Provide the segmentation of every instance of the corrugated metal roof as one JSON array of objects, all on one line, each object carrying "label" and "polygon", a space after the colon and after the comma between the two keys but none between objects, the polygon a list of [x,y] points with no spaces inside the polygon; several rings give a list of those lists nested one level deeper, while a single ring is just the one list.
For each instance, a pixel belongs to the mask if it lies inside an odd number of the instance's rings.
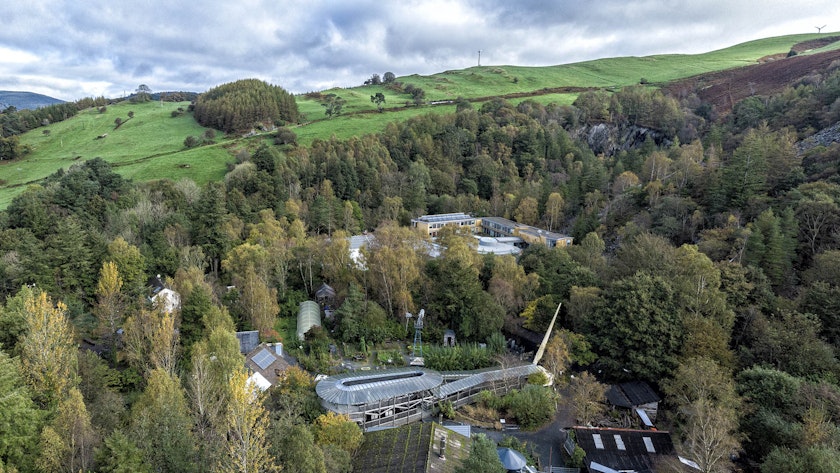
[{"label": "corrugated metal roof", "polygon": [[327,377],[316,384],[316,392],[323,400],[336,405],[362,405],[433,389],[441,385],[443,376],[434,371],[416,368],[394,369],[362,374],[356,373],[348,373]]},{"label": "corrugated metal roof", "polygon": [[297,335],[300,340],[303,340],[306,332],[310,330],[314,326],[321,326],[320,308],[316,302],[312,301],[305,301],[300,303],[297,321]]},{"label": "corrugated metal roof", "polygon": [[445,398],[455,393],[483,383],[497,381],[511,378],[527,376],[540,371],[540,367],[530,364],[498,370],[487,371],[475,374],[452,382],[441,386],[436,390],[436,394],[440,399]]}]

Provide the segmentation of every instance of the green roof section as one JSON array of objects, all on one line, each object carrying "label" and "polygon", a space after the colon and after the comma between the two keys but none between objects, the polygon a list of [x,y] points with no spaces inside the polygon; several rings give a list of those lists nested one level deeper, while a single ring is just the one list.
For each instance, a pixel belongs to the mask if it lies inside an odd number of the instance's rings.
[{"label": "green roof section", "polygon": [[314,326],[321,326],[320,308],[316,302],[312,301],[305,301],[300,303],[297,321],[297,336],[299,340],[303,340],[306,333]]}]

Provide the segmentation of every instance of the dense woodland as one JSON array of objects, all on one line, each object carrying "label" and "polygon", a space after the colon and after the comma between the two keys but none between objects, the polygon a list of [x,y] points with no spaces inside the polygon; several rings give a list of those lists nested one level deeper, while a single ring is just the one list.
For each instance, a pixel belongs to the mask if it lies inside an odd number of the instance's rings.
[{"label": "dense woodland", "polygon": [[201,125],[221,130],[227,133],[248,131],[256,127],[273,127],[275,123],[280,125],[298,120],[299,116],[294,96],[281,88],[256,79],[246,79],[218,86],[198,96],[194,104],[194,117]]},{"label": "dense woodland", "polygon": [[[230,463],[248,457],[259,465],[278,464],[286,471],[347,471],[362,435],[343,419],[321,413],[309,374],[296,368],[259,403],[248,402],[234,330],[257,329],[265,341],[287,338],[299,305],[324,281],[338,291],[336,318],[322,330],[311,330],[302,349],[294,350],[304,369],[329,373],[339,361],[328,350],[332,343],[351,353],[388,341],[410,339],[404,313],[426,309],[425,340],[440,340],[444,329],[453,328],[462,344],[458,356],[432,351],[441,367],[474,367],[493,362],[468,342],[487,342],[490,350],[503,351],[502,326],[520,319],[531,331],[545,330],[558,302],[564,303],[548,368],[556,373],[596,371],[601,382],[642,378],[664,393],[668,410],[661,421],[672,427],[681,450],[708,471],[727,471],[730,452],[740,452],[740,466],[767,473],[840,470],[840,181],[840,145],[799,148],[799,141],[840,120],[840,64],[769,97],[750,97],[722,115],[688,91],[673,97],[643,86],[582,94],[573,106],[459,101],[457,114],[424,116],[390,125],[381,133],[346,140],[315,141],[310,148],[264,143],[239,149],[224,181],[200,187],[189,181],[127,182],[98,158],[59,172],[20,194],[0,216],[0,419],[0,471],[236,471]],[[407,226],[411,217],[445,211],[500,216],[574,235],[575,245],[564,250],[532,246],[519,257],[477,256],[469,236],[443,231],[441,257],[429,258],[422,238]],[[182,309],[169,315],[148,304],[148,279],[161,273],[182,297]],[[377,239],[363,251],[363,266],[350,260],[347,236],[372,231]],[[585,407],[592,397],[574,380],[575,402]],[[104,348],[102,356],[76,347],[85,338]],[[595,130],[608,130],[607,138],[592,141]],[[644,136],[632,143],[609,136]],[[588,373],[576,377],[598,384]]]}]

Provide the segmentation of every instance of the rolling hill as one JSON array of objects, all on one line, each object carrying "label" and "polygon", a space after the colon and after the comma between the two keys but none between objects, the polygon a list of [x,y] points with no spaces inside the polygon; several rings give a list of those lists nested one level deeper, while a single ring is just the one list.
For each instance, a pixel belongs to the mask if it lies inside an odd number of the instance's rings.
[{"label": "rolling hill", "polygon": [[[302,122],[292,128],[302,145],[333,136],[342,139],[379,131],[389,123],[428,113],[452,113],[455,109],[454,100],[460,97],[478,103],[500,97],[515,102],[529,99],[544,103],[571,104],[581,91],[598,88],[612,90],[642,82],[675,90],[700,87],[708,95],[707,99],[724,107],[723,96],[731,103],[732,98],[784,86],[816,68],[826,66],[840,57],[840,42],[836,33],[794,35],[763,39],[697,55],[672,54],[643,57],[620,57],[547,67],[485,66],[444,72],[429,76],[410,75],[398,78],[400,82],[422,88],[428,105],[417,107],[411,104],[411,96],[399,88],[382,85],[330,90],[296,97]],[[188,103],[157,103],[133,104],[125,102],[107,107],[105,114],[93,109],[82,112],[67,121],[50,125],[48,135],[41,128],[21,135],[21,144],[28,145],[33,152],[21,160],[0,164],[0,208],[4,208],[25,186],[75,162],[100,157],[115,164],[117,171],[125,177],[141,181],[163,178],[175,179],[189,178],[200,184],[223,177],[237,150],[254,146],[269,137],[262,134],[245,138],[233,136],[217,139],[215,144],[192,148],[184,147],[186,136],[200,136],[206,131],[187,114],[173,118],[172,112]],[[333,92],[347,101],[342,114],[327,120],[321,103],[322,95]],[[379,91],[387,98],[382,113],[378,112],[370,97]],[[130,110],[135,116],[115,131],[114,119],[127,117]],[[797,54],[788,58],[792,49]],[[714,90],[727,90],[727,95]],[[733,89],[741,90],[732,96]]]},{"label": "rolling hill", "polygon": [[0,91],[0,110],[13,106],[18,109],[35,109],[41,107],[61,103],[65,101],[44,95],[30,92],[12,91]]}]

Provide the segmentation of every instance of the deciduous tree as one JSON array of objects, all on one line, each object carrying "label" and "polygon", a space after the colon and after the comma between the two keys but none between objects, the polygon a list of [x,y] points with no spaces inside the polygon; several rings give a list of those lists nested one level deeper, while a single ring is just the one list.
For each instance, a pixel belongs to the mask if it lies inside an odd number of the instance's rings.
[{"label": "deciduous tree", "polygon": [[370,99],[372,103],[376,104],[378,111],[381,112],[383,111],[383,107],[386,100],[384,94],[380,92],[375,93],[377,94],[371,96]]},{"label": "deciduous tree", "polygon": [[226,473],[270,472],[279,471],[269,450],[267,434],[269,419],[263,404],[264,396],[256,384],[248,382],[248,375],[243,369],[231,376],[229,382],[229,398],[227,402],[227,409],[225,417],[225,425],[227,429],[225,452],[218,471]]},{"label": "deciduous tree", "polygon": [[327,473],[324,454],[319,446],[315,444],[315,440],[312,431],[308,425],[285,422],[279,419],[272,423],[272,452],[285,473]]},{"label": "deciduous tree", "polygon": [[571,382],[570,401],[574,410],[576,419],[582,425],[588,425],[604,412],[605,409],[606,393],[608,386],[599,382],[589,372],[585,371],[579,375],[572,378]]},{"label": "deciduous tree", "polygon": [[267,287],[264,279],[259,276],[250,266],[246,271],[245,276],[242,282],[241,297],[240,301],[247,316],[250,322],[255,329],[259,330],[262,337],[270,337],[274,335],[274,324],[276,317],[280,310],[277,300],[277,293],[276,289]]},{"label": "deciduous tree", "polygon": [[61,301],[54,305],[46,293],[42,292],[25,300],[25,309],[27,332],[21,341],[21,360],[24,376],[33,391],[36,401],[43,407],[55,407],[59,401],[66,396],[70,388],[76,384],[77,350],[74,333],[66,314],[66,307]]},{"label": "deciduous tree", "polygon": [[418,234],[409,228],[400,227],[393,223],[388,223],[379,227],[375,233],[376,237],[367,247],[362,249],[362,254],[368,270],[369,280],[389,314],[403,314],[414,310],[412,291],[422,272],[422,258],[420,253],[422,246],[421,240]]},{"label": "deciduous tree", "polygon": [[41,454],[37,462],[38,466],[44,471],[74,473],[78,471],[87,471],[92,464],[93,456],[93,451],[98,439],[94,430],[81,393],[77,388],[73,387],[69,391],[67,397],[59,402],[56,417],[51,424],[44,428],[41,435]]},{"label": "deciduous tree", "polygon": [[331,412],[321,415],[316,419],[313,427],[316,443],[320,445],[333,445],[343,449],[352,455],[362,443],[363,439],[363,435],[361,430],[356,423],[350,420],[348,416]]},{"label": "deciduous tree", "polygon": [[121,292],[123,282],[115,263],[107,261],[102,266],[96,292],[97,298],[97,304],[94,311],[98,320],[97,330],[105,341],[108,348],[114,355],[114,337],[117,331],[122,325],[125,309]]},{"label": "deciduous tree", "polygon": [[663,389],[668,397],[668,401],[676,406],[678,418],[683,426],[683,445],[689,458],[697,463],[704,473],[731,471],[730,455],[740,447],[737,435],[741,398],[736,394],[735,384],[730,372],[708,357],[690,358],[679,365],[672,379],[663,383]]},{"label": "deciduous tree", "polygon": [[124,352],[127,359],[135,368],[146,376],[154,369],[161,369],[170,374],[175,374],[179,353],[179,334],[176,330],[176,321],[174,313],[168,313],[156,308],[144,308],[126,320],[124,338]]}]

